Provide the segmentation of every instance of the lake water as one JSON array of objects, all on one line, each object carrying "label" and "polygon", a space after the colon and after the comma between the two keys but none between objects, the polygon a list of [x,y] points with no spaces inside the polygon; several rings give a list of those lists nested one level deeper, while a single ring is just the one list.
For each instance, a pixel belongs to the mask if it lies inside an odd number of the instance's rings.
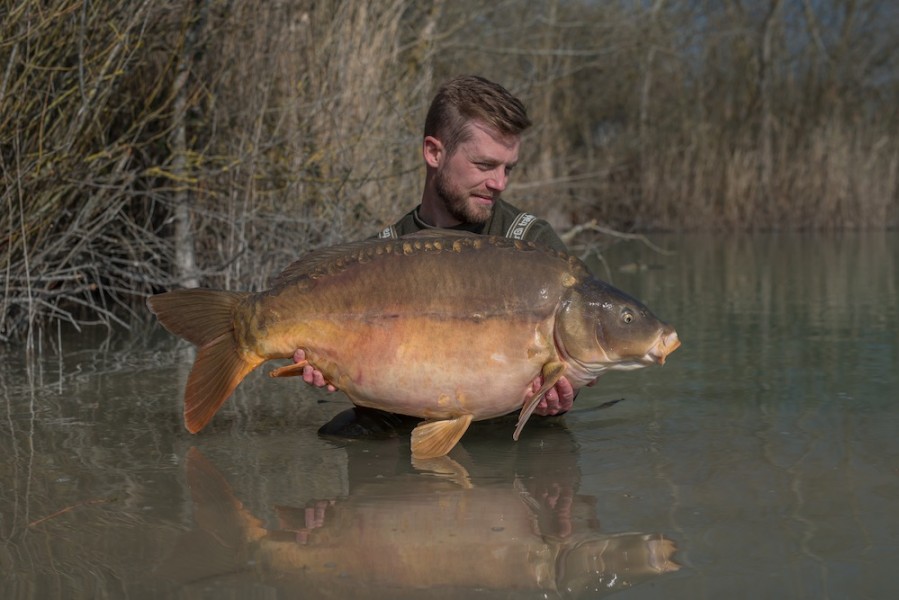
[{"label": "lake water", "polygon": [[406,436],[380,441],[335,442],[317,437],[317,427],[349,405],[342,395],[313,391],[297,381],[251,375],[202,434],[190,436],[181,424],[181,395],[193,353],[152,324],[128,337],[94,332],[42,341],[43,355],[27,361],[20,348],[0,348],[0,598],[593,598],[613,594],[622,598],[893,598],[899,577],[899,233],[873,234],[652,237],[654,242],[675,252],[666,256],[634,243],[619,244],[604,253],[614,284],[638,297],[678,329],[683,345],[664,366],[607,375],[579,396],[574,411],[558,419],[532,419],[517,443],[511,440],[514,418],[475,424],[447,459],[412,464]]}]

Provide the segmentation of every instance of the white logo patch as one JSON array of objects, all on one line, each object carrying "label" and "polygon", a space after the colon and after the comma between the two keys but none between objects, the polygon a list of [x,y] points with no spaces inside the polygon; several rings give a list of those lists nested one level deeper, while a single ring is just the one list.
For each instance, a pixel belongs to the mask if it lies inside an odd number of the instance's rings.
[{"label": "white logo patch", "polygon": [[530,227],[538,219],[534,215],[524,212],[516,217],[507,232],[506,237],[511,239],[524,240]]}]

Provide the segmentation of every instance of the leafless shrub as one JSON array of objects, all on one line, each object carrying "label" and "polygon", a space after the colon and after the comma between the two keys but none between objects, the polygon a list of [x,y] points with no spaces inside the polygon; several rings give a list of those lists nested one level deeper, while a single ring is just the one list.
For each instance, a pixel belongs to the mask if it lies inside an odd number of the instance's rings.
[{"label": "leafless shrub", "polygon": [[509,199],[546,217],[562,231],[591,222],[602,225],[576,228],[578,245],[593,243],[609,227],[624,231],[670,229],[858,228],[895,226],[899,217],[899,148],[897,11],[875,0],[785,3],[779,0],[726,3],[685,2],[615,3],[503,0],[493,3],[398,0],[379,2],[281,0],[272,2],[23,0],[0,8],[0,259],[3,270],[0,340],[33,340],[53,323],[127,325],[134,315],[143,315],[146,294],[185,284],[260,290],[281,269],[308,249],[371,235],[417,203],[421,182],[419,147],[424,111],[437,83],[453,75],[472,71],[501,82],[526,101],[536,125],[527,135]]}]

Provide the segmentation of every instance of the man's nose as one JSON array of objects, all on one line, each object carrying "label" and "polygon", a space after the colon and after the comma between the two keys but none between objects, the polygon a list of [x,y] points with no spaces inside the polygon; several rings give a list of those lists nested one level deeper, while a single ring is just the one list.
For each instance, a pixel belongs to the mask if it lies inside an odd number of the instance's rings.
[{"label": "man's nose", "polygon": [[487,182],[487,188],[501,192],[506,188],[508,181],[508,175],[506,172],[504,167],[497,167],[491,175]]}]

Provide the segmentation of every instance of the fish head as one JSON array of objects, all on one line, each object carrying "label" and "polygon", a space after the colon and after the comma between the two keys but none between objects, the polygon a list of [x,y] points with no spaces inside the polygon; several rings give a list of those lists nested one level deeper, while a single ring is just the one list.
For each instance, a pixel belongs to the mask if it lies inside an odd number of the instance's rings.
[{"label": "fish head", "polygon": [[556,344],[575,377],[584,381],[591,381],[605,370],[628,370],[655,364],[664,364],[666,357],[681,344],[674,328],[659,319],[641,302],[607,283],[591,277],[572,287],[560,306],[556,321],[555,336]]},{"label": "fish head", "polygon": [[659,534],[624,533],[608,535],[578,536],[568,540],[561,548],[556,563],[556,587],[560,590],[565,590],[575,597],[591,595],[601,592],[609,593],[628,588],[661,575],[678,571],[682,567],[673,559],[678,547],[674,541]]}]

